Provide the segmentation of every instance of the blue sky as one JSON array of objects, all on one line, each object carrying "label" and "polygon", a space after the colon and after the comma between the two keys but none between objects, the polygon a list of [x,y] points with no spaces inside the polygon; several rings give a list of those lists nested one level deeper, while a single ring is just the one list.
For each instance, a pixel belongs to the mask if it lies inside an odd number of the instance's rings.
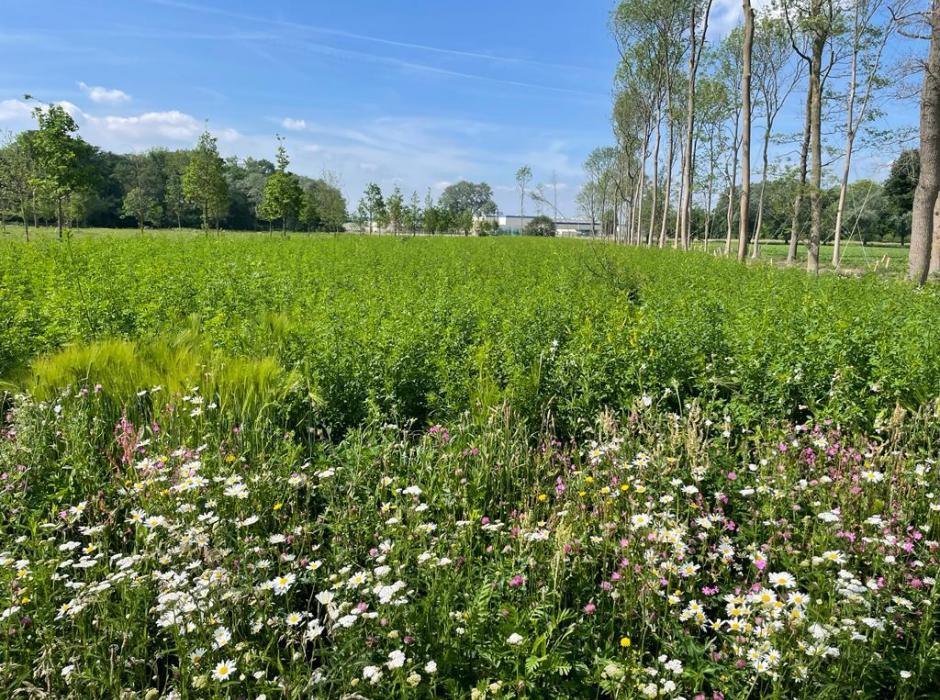
[{"label": "blue sky", "polygon": [[82,134],[92,143],[121,152],[154,146],[192,146],[205,118],[218,135],[223,153],[273,157],[275,132],[285,135],[295,171],[314,176],[326,167],[338,174],[354,202],[368,180],[420,192],[463,178],[490,182],[502,209],[519,209],[512,176],[519,164],[530,164],[536,181],[551,182],[553,170],[559,183],[559,204],[570,203],[580,178],[580,163],[593,146],[610,142],[609,103],[616,51],[606,26],[611,3],[606,0],[569,2],[491,1],[464,3],[432,1],[260,2],[210,0],[108,1],[87,2],[16,2],[5,8],[0,41],[0,128],[19,130],[28,124],[28,112],[17,100],[27,91],[46,101],[68,101],[77,107]]},{"label": "blue sky", "polygon": [[[447,183],[465,179],[489,181],[501,210],[515,212],[519,206],[513,173],[521,163],[532,166],[535,184],[557,178],[559,210],[574,215],[573,197],[581,180],[581,163],[591,149],[611,142],[610,113],[612,77],[618,58],[607,24],[613,0],[442,2],[438,0],[382,1],[374,0],[263,2],[243,0],[37,0],[7,3],[0,35],[0,129],[18,130],[30,126],[29,107],[20,100],[26,91],[44,100],[69,102],[87,140],[116,152],[138,151],[157,145],[175,148],[193,145],[207,118],[224,154],[273,158],[276,132],[286,136],[294,171],[315,177],[325,168],[339,175],[352,207],[368,181],[423,194],[429,185],[436,195]],[[715,0],[712,34],[721,34],[739,20],[738,0]]]}]

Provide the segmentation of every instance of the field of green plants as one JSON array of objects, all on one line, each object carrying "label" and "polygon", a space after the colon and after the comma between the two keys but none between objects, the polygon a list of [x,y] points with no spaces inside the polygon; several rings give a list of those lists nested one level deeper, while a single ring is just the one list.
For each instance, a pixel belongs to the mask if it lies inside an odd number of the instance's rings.
[{"label": "field of green plants", "polygon": [[90,698],[413,698],[929,698],[940,688],[938,405],[940,390],[940,291],[883,278],[822,276],[689,254],[565,240],[157,235],[0,243],[0,636],[0,686],[8,696]]}]

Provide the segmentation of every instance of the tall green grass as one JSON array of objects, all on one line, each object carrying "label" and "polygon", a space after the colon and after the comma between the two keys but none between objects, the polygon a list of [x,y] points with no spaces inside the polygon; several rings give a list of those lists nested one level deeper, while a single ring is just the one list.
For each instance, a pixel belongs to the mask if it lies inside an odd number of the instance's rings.
[{"label": "tall green grass", "polygon": [[[94,392],[112,401],[116,407],[145,414],[164,408],[165,404],[175,402],[183,404],[182,410],[203,413],[198,407],[212,405],[211,410],[230,417],[239,423],[269,420],[280,414],[298,393],[301,383],[298,373],[286,370],[270,357],[250,358],[228,356],[198,344],[190,336],[172,338],[162,337],[140,342],[112,339],[71,346],[51,355],[40,358],[20,378],[20,382],[35,398],[53,402],[65,387]],[[199,401],[183,401],[186,396],[199,396]]]},{"label": "tall green grass", "polygon": [[[621,412],[644,394],[666,409],[680,411],[692,398],[753,425],[768,418],[800,418],[815,412],[867,430],[900,405],[914,410],[940,396],[940,297],[936,289],[917,290],[901,282],[873,277],[808,277],[801,271],[742,265],[705,255],[634,249],[581,241],[514,239],[407,239],[340,236],[283,239],[251,236],[157,236],[77,239],[68,244],[0,242],[0,375],[18,387],[47,392],[68,382],[99,382],[127,399],[146,383],[182,391],[186,383],[206,385],[206,372],[259,374],[277,379],[227,380],[229,386],[244,380],[250,406],[266,405],[293,429],[341,433],[371,417],[425,424],[470,412],[481,416],[506,401],[532,428],[549,419],[560,433],[573,434],[605,408]],[[258,386],[282,382],[294,388],[298,401],[266,400]]]}]

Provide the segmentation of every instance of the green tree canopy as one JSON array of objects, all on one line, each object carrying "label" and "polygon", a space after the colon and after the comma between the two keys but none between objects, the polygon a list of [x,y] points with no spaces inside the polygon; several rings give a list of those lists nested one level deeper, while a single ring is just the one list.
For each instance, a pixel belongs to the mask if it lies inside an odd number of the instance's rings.
[{"label": "green tree canopy", "polygon": [[182,188],[185,198],[200,209],[203,230],[208,230],[209,222],[213,221],[218,229],[228,209],[229,199],[228,185],[224,173],[224,163],[218,153],[217,139],[205,130],[200,137],[197,145],[182,176]]},{"label": "green tree canopy", "polygon": [[289,219],[299,215],[303,201],[304,194],[297,176],[287,170],[289,161],[282,139],[278,136],[279,144],[276,157],[277,169],[266,181],[261,202],[258,208],[259,217],[270,222],[280,220],[282,224],[282,231],[286,232]]},{"label": "green tree canopy", "polygon": [[36,166],[33,179],[34,186],[54,203],[59,237],[63,236],[64,206],[73,194],[90,189],[94,181],[94,170],[88,166],[95,149],[76,135],[78,127],[72,116],[60,104],[34,108],[33,115],[37,122],[37,128],[28,140]]},{"label": "green tree canopy", "polygon": [[556,235],[556,229],[554,221],[549,216],[539,215],[530,220],[525,226],[523,232],[524,235],[535,236],[550,237]]}]

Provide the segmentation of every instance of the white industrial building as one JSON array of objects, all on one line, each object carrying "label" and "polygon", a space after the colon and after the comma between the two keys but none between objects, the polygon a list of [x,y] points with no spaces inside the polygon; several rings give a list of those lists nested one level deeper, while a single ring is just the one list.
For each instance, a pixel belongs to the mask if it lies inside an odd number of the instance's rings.
[{"label": "white industrial building", "polygon": [[[592,232],[601,230],[599,225],[592,227],[592,221],[585,219],[555,218],[554,222],[556,227],[556,235],[573,237],[582,236],[591,236]],[[484,217],[487,222],[495,222],[500,230],[515,233],[520,233],[535,216],[524,215],[500,215]]]}]

